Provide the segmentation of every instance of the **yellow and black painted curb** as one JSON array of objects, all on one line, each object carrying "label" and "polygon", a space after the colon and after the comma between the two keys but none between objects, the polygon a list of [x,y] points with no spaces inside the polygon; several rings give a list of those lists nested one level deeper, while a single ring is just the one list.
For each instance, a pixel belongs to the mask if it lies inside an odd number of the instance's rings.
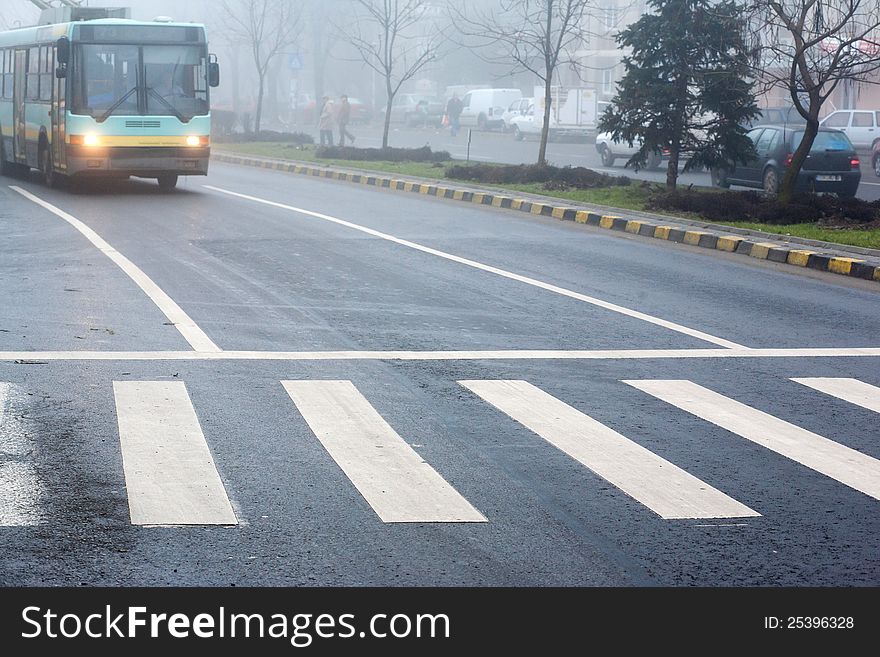
[{"label": "yellow and black painted curb", "polygon": [[518,198],[500,193],[481,192],[453,187],[438,181],[426,182],[397,179],[388,174],[369,174],[294,162],[289,162],[221,153],[214,151],[211,159],[223,162],[350,182],[505,209],[516,210],[563,220],[569,220],[596,227],[726,252],[873,281],[880,282],[880,268],[861,259],[840,256],[781,242],[764,242],[738,235],[686,229],[642,220],[634,220],[615,215],[605,215],[575,207]]}]

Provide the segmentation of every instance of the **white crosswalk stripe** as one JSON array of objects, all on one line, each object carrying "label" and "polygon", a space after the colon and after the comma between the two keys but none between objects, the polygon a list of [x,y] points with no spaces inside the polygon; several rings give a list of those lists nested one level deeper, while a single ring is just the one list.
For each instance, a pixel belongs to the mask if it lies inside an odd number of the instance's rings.
[{"label": "white crosswalk stripe", "polygon": [[525,381],[498,380],[458,381],[483,399],[546,440],[665,519],[754,517],[760,514],[599,422]]},{"label": "white crosswalk stripe", "polygon": [[880,388],[852,378],[823,378],[792,378],[791,380],[827,394],[876,412],[880,414]]},{"label": "white crosswalk stripe", "polygon": [[311,429],[327,451],[383,522],[485,522],[486,518],[467,501],[409,446],[377,412],[350,381],[282,381],[283,385]]},{"label": "white crosswalk stripe", "polygon": [[821,473],[876,499],[880,499],[880,461],[848,447],[717,393],[690,381],[682,380],[632,380],[624,382],[653,396]]},{"label": "white crosswalk stripe", "polygon": [[216,468],[183,382],[133,381],[113,383],[131,522],[136,525],[234,525],[238,522]]},{"label": "white crosswalk stripe", "polygon": [[[196,525],[234,525],[239,524],[183,381],[115,381],[113,387],[131,524],[153,526]],[[281,383],[321,445],[384,523],[482,523],[488,520],[393,429],[350,380],[285,380]],[[458,383],[664,519],[710,519],[759,517],[760,513],[602,423],[524,380],[463,380]],[[628,385],[880,500],[880,460],[686,380],[625,380]],[[28,424],[27,398],[12,385],[0,381],[0,527],[47,523],[45,486],[32,459],[39,436]],[[880,413],[880,388],[852,378],[803,377],[791,381]]]}]

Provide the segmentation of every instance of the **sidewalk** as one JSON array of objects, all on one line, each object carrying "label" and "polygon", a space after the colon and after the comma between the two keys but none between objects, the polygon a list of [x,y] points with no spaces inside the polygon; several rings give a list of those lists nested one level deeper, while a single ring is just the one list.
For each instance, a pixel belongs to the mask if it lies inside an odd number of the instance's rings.
[{"label": "sidewalk", "polygon": [[215,149],[210,157],[217,161],[327,178],[487,206],[524,212],[659,239],[801,267],[880,282],[880,250],[819,241],[779,234],[772,234],[675,217],[591,204],[571,203],[564,200],[520,192],[476,186],[457,181],[429,180],[350,167],[328,166],[311,163],[226,153]]}]

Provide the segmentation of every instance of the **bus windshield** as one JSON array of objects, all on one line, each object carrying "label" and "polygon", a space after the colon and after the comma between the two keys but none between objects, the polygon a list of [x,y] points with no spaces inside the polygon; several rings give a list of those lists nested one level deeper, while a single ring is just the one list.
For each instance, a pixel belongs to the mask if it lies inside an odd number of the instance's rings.
[{"label": "bus windshield", "polygon": [[81,44],[78,50],[74,71],[73,112],[80,114],[89,114],[97,118],[106,118],[109,114],[132,115],[172,115],[184,120],[196,115],[208,114],[207,67],[207,56],[203,45],[154,45],[144,46],[113,44]]}]

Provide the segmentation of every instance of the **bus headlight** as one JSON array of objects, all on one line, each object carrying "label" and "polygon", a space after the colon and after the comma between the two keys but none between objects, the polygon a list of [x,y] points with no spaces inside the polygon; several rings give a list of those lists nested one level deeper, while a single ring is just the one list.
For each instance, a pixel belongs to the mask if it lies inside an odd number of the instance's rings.
[{"label": "bus headlight", "polygon": [[187,136],[185,141],[186,145],[192,147],[203,146],[207,146],[211,143],[208,136],[199,136],[191,135]]},{"label": "bus headlight", "polygon": [[93,147],[98,145],[98,135],[94,134],[79,135],[73,134],[75,135],[69,135],[68,140],[71,145],[83,146],[88,146]]}]

